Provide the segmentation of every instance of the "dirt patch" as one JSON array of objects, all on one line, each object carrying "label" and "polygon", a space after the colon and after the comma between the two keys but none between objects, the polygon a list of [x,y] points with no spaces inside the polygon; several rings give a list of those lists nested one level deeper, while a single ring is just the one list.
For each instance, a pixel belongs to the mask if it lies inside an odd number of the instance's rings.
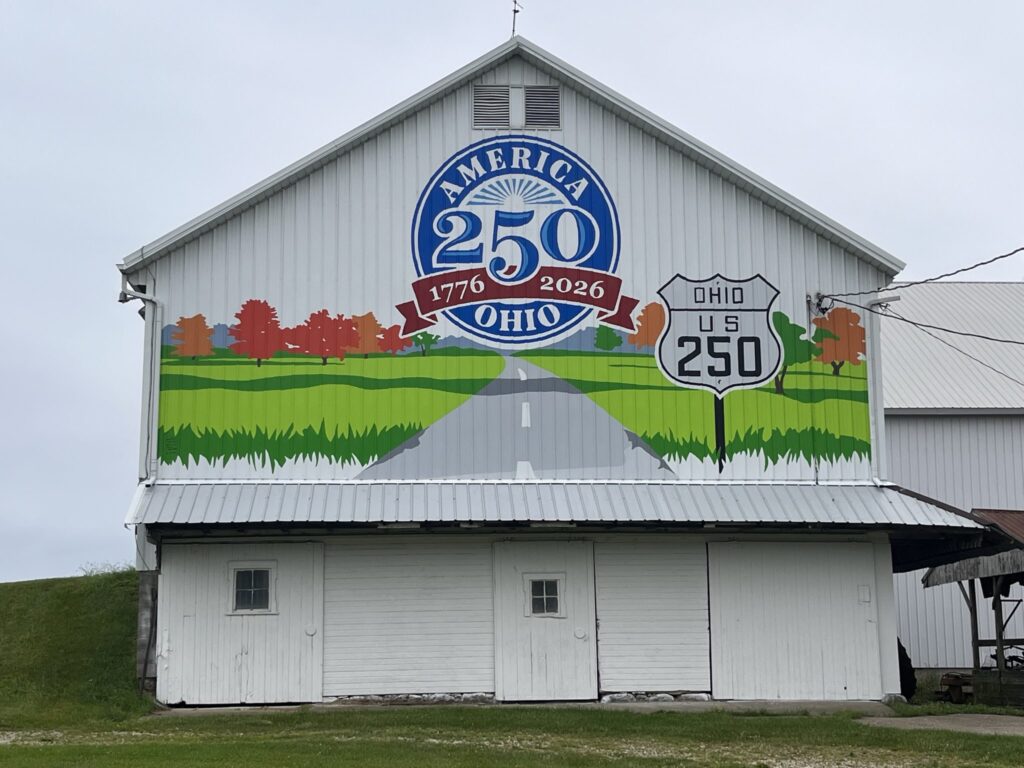
[{"label": "dirt patch", "polygon": [[871,726],[911,730],[938,730],[991,735],[1024,736],[1024,718],[1008,715],[972,714],[950,714],[907,717],[868,717],[856,721]]}]

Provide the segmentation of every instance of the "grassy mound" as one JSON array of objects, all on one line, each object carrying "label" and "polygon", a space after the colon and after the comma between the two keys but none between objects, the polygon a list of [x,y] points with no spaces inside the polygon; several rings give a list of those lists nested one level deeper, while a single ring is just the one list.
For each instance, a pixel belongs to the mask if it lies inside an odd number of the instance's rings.
[{"label": "grassy mound", "polygon": [[89,576],[0,584],[0,728],[126,718],[146,711],[151,704],[137,693],[134,670],[137,586],[137,575],[133,570]]}]

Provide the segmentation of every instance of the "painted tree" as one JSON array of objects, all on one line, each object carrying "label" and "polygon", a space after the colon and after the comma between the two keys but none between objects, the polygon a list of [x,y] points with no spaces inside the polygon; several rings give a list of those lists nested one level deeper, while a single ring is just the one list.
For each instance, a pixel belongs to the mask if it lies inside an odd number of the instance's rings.
[{"label": "painted tree", "polygon": [[809,362],[821,353],[820,341],[832,334],[818,327],[812,339],[804,338],[807,332],[806,328],[791,322],[787,315],[781,312],[775,312],[772,317],[773,324],[782,342],[783,350],[783,358],[781,367],[774,380],[776,394],[784,394],[784,381],[787,371],[790,366]]},{"label": "painted tree", "polygon": [[380,352],[380,336],[383,330],[373,313],[369,313],[355,316],[352,319],[355,324],[358,336],[356,342],[348,347],[348,351],[357,354],[361,354],[366,358],[371,353]]},{"label": "painted tree", "polygon": [[194,359],[200,356],[209,356],[213,354],[212,340],[213,329],[209,327],[203,314],[199,314],[189,317],[180,317],[177,322],[176,328],[172,335],[172,340],[175,345],[174,355],[181,357],[190,357]]},{"label": "painted tree", "polygon": [[411,337],[413,342],[421,349],[421,355],[425,356],[427,353],[440,339],[439,335],[432,334],[426,331],[423,331]]},{"label": "painted tree", "polygon": [[609,327],[604,325],[600,325],[597,330],[594,343],[596,348],[603,351],[609,352],[622,344],[622,338]]},{"label": "painted tree", "polygon": [[409,338],[405,338],[400,335],[401,327],[397,324],[384,329],[381,335],[380,344],[380,349],[394,356],[399,352],[413,345],[413,340]]},{"label": "painted tree", "polygon": [[637,318],[637,332],[627,335],[627,341],[638,348],[655,346],[665,325],[665,312],[663,304],[659,302],[653,302],[646,305],[641,311]]},{"label": "painted tree", "polygon": [[237,324],[230,327],[230,333],[235,341],[229,348],[235,352],[256,360],[257,366],[261,366],[263,360],[272,357],[275,352],[285,348],[285,337],[280,325],[276,309],[263,300],[251,299],[243,304],[236,316]]},{"label": "painted tree", "polygon": [[329,357],[337,353],[337,335],[334,320],[326,308],[313,313],[301,324],[288,330],[286,334],[288,343],[301,353],[320,357],[322,361],[322,365],[326,365]]},{"label": "painted tree", "polygon": [[813,323],[820,329],[828,332],[829,336],[820,342],[821,351],[817,358],[820,362],[828,362],[832,364],[833,375],[839,376],[841,367],[847,362],[853,365],[860,365],[866,352],[865,328],[860,324],[860,315],[845,307],[835,307],[824,317],[813,319]]},{"label": "painted tree", "polygon": [[335,341],[333,355],[343,362],[347,351],[353,347],[357,346],[360,341],[360,335],[355,319],[346,317],[342,314],[338,314],[333,319],[333,328]]}]

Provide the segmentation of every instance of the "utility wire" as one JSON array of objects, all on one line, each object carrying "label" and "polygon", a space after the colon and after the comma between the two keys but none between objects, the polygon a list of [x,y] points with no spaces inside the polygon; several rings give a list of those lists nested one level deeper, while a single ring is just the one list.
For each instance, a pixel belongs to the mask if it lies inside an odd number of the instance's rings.
[{"label": "utility wire", "polygon": [[1006,253],[1001,254],[984,261],[943,274],[922,280],[903,283],[897,285],[883,286],[873,290],[832,294],[825,294],[824,298],[832,298],[858,296],[875,294],[884,290],[902,289],[937,281],[963,273],[981,267],[986,266],[1024,251],[1024,245]]},{"label": "utility wire", "polygon": [[868,306],[859,304],[834,297],[829,297],[832,301],[857,308],[880,316],[896,319],[922,329],[928,329],[959,336],[974,338],[992,342],[1007,344],[1018,346],[1024,346],[1024,340],[1010,339],[996,337],[948,328],[920,322],[904,317],[893,312],[883,312]]},{"label": "utility wire", "polygon": [[1000,369],[993,366],[968,352],[904,317],[890,308],[886,311],[876,313],[882,316],[901,320],[915,326],[918,330],[939,342],[997,374],[1024,388],[1024,381],[1020,380]]}]

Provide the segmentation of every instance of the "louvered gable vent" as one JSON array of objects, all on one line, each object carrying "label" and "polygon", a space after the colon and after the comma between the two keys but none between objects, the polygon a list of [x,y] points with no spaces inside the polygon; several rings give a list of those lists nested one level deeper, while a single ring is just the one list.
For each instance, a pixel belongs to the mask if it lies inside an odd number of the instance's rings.
[{"label": "louvered gable vent", "polygon": [[556,86],[525,86],[525,128],[560,128],[561,119],[560,88]]},{"label": "louvered gable vent", "polygon": [[473,91],[473,128],[508,128],[510,124],[510,88],[506,85],[475,85]]}]

